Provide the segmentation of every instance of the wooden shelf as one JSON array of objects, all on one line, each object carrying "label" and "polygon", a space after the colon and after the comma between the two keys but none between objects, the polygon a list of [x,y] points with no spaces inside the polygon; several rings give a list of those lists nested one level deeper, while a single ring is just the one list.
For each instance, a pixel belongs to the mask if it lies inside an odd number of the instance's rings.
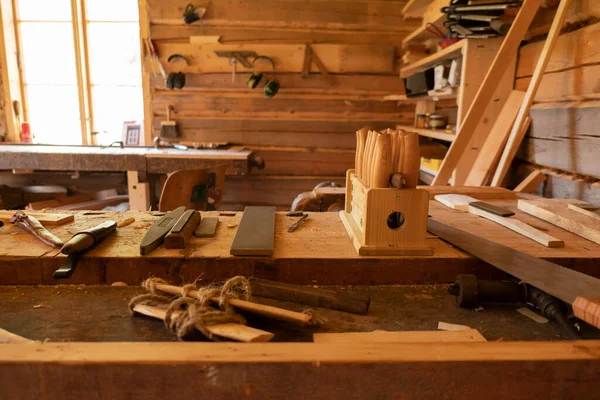
[{"label": "wooden shelf", "polygon": [[438,11],[433,18],[428,21],[423,21],[422,25],[414,31],[407,35],[402,42],[404,46],[410,43],[417,43],[422,42],[428,39],[437,37],[438,36],[428,30],[427,29],[427,23],[430,23],[434,25],[443,32],[447,30],[444,26],[444,22],[446,21],[446,14]]},{"label": "wooden shelf", "polygon": [[407,66],[401,68],[400,75],[401,78],[406,78],[418,72],[420,72],[430,68],[443,61],[458,58],[462,53],[462,49],[465,42],[466,41],[462,40],[451,45],[444,49]]},{"label": "wooden shelf", "polygon": [[422,18],[423,15],[426,9],[433,0],[410,0],[405,6],[402,11],[402,13],[405,19],[410,18]]},{"label": "wooden shelf", "polygon": [[444,89],[440,91],[436,91],[434,90],[428,91],[428,97],[430,97],[433,101],[437,101],[447,99],[456,99],[458,96],[460,89],[459,87],[455,88],[447,87],[449,88]]},{"label": "wooden shelf", "polygon": [[443,130],[414,128],[416,127],[402,125],[397,125],[395,129],[402,129],[408,131],[417,132],[421,136],[427,137],[444,141],[449,142],[453,142],[456,136],[456,135],[447,133]]}]

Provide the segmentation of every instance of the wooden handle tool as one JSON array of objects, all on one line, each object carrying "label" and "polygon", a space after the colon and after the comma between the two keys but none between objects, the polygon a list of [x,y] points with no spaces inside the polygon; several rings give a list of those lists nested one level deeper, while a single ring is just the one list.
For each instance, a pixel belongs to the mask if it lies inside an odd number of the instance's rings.
[{"label": "wooden handle tool", "polygon": [[64,245],[61,250],[62,253],[68,255],[76,253],[81,253],[89,249],[106,238],[116,231],[117,225],[116,221],[107,221],[97,226],[77,233],[68,241]]},{"label": "wooden handle tool", "polygon": [[370,155],[369,159],[368,176],[368,185],[371,186],[373,182],[374,167],[377,137],[380,134],[376,131],[372,131],[372,140],[370,146],[369,153]]},{"label": "wooden handle tool", "polygon": [[164,242],[167,249],[184,249],[195,230],[201,221],[201,216],[196,210],[186,210],[178,220],[165,238]]},{"label": "wooden handle tool", "polygon": [[378,134],[376,141],[376,148],[373,166],[373,176],[372,187],[377,188],[387,188],[392,170],[391,135],[387,134]]},{"label": "wooden handle tool", "polygon": [[357,140],[356,152],[355,159],[355,172],[357,176],[362,177],[363,170],[362,166],[366,141],[368,133],[371,128],[369,127],[364,127],[356,132]]},{"label": "wooden handle tool", "polygon": [[419,139],[418,134],[414,132],[410,132],[403,137],[403,146],[404,150],[402,168],[402,173],[406,180],[406,188],[413,189],[417,187],[420,168],[420,158]]},{"label": "wooden handle tool", "polygon": [[369,186],[371,168],[372,150],[376,135],[375,131],[369,131],[368,133],[365,150],[364,155],[364,160],[363,175],[362,177],[365,184]]}]

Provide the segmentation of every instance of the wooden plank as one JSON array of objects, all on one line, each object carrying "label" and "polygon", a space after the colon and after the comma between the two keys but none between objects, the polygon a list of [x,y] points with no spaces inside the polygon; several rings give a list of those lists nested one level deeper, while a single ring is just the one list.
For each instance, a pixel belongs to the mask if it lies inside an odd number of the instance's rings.
[{"label": "wooden plank", "polygon": [[468,212],[469,212],[499,224],[539,243],[550,248],[560,248],[565,246],[564,241],[551,236],[513,217],[501,217],[469,205]]},{"label": "wooden plank", "polygon": [[549,33],[537,63],[522,105],[517,116],[511,132],[492,181],[492,186],[499,186],[501,185],[525,134],[523,127],[532,105],[537,91],[541,83],[547,65],[563,24],[568,8],[573,0],[562,0],[559,6]]},{"label": "wooden plank", "polygon": [[230,255],[243,256],[272,256],[274,247],[275,209],[275,207],[251,207],[245,207],[242,219],[239,225],[230,250]]},{"label": "wooden plank", "polygon": [[469,203],[479,201],[479,200],[470,196],[457,194],[445,194],[443,195],[438,195],[434,196],[435,200],[448,207],[455,210],[466,212],[469,210]]},{"label": "wooden plank", "polygon": [[[125,393],[153,400],[172,397],[189,398],[200,392],[212,398],[252,396],[258,398],[304,399],[309,395],[318,400],[340,397],[368,399],[383,398],[390,393],[402,393],[406,399],[442,398],[450,392],[458,398],[473,399],[490,397],[507,398],[516,393],[523,393],[532,398],[553,398],[559,385],[561,394],[569,398],[582,398],[598,390],[597,373],[600,366],[598,341],[558,341],[550,342],[435,343],[338,345],[307,343],[269,343],[260,345],[192,343],[55,343],[3,346],[0,356],[0,382],[8,398],[43,398],[47,400],[83,397],[89,391],[82,387],[81,382],[94,382],[102,397],[117,399]],[[196,376],[194,385],[168,385],[182,376]],[[151,376],[155,378],[138,381],[138,376]],[[22,384],[42,380],[44,385]],[[422,385],[434,379],[436,385]],[[290,386],[290,376],[295,382]]]},{"label": "wooden plank", "polygon": [[512,60],[521,41],[541,3],[539,0],[526,0],[523,5],[503,42],[472,103],[461,125],[456,138],[443,162],[441,167],[431,185],[446,185],[453,171],[474,134],[478,124],[492,98],[493,94],[506,71],[505,66],[507,60]]},{"label": "wooden plank", "polygon": [[403,125],[396,125],[396,129],[404,130],[410,132],[417,132],[421,136],[441,140],[447,142],[453,142],[456,137],[456,135],[446,133],[444,130],[428,129],[415,128],[411,126]]},{"label": "wooden plank", "polygon": [[[220,44],[195,45],[163,42],[156,44],[159,55],[168,72],[172,72],[168,60],[169,55],[176,53],[184,56],[189,60],[189,65],[182,69],[182,72],[191,73],[222,73],[231,72],[231,66],[226,58],[215,57],[214,51],[253,51],[261,55],[270,57],[274,62],[278,72],[293,72],[300,73],[302,69],[305,46],[289,44],[238,44],[234,45]],[[320,44],[311,46],[326,68],[331,73],[389,73],[394,72],[394,48],[390,46],[374,46]],[[318,72],[317,66],[311,65],[311,72]],[[243,71],[242,67],[238,67]]]},{"label": "wooden plank", "polygon": [[460,331],[403,331],[395,332],[378,330],[371,332],[322,333],[314,333],[312,342],[338,345],[345,344],[380,344],[403,343],[444,343],[457,342],[461,343],[468,342],[486,342],[486,339],[475,329]]},{"label": "wooden plank", "polygon": [[[74,214],[39,213],[41,212],[27,212],[26,214],[36,218],[44,225],[52,226],[56,226],[61,225],[74,221]],[[15,211],[10,211],[0,210],[0,219],[7,221],[15,214]]]},{"label": "wooden plank", "polygon": [[520,91],[513,90],[497,118],[471,170],[464,185],[473,186],[483,186],[488,175],[493,172],[493,169],[498,161],[510,133],[511,129],[523,100],[525,93]]},{"label": "wooden plank", "polygon": [[520,193],[530,193],[537,189],[537,187],[545,181],[546,181],[546,177],[540,170],[535,170],[514,189],[515,192]]},{"label": "wooden plank", "polygon": [[600,220],[600,212],[599,214],[600,207],[597,206],[592,204],[568,204],[568,209],[578,212],[591,218]]},{"label": "wooden plank", "polygon": [[600,221],[588,217],[568,208],[568,204],[572,203],[577,204],[584,204],[586,203],[576,199],[545,199],[543,200],[519,200],[518,207],[521,210],[560,227],[566,230],[596,243],[600,243]]},{"label": "wooden plank", "polygon": [[505,188],[469,186],[418,186],[419,189],[425,189],[430,193],[430,197],[433,197],[437,195],[450,194],[457,194],[471,196],[481,200],[498,199],[513,199],[517,198],[516,193]]},{"label": "wooden plank", "polygon": [[573,304],[573,310],[576,317],[589,322],[592,325],[600,329],[600,297],[578,297]]},{"label": "wooden plank", "polygon": [[572,304],[578,296],[593,296],[600,293],[600,279],[595,278],[563,267],[559,265],[537,258],[508,247],[494,243],[482,238],[438,222],[430,218],[428,224],[428,230],[432,233],[480,259],[516,277],[521,280],[566,302]]},{"label": "wooden plank", "polygon": [[418,72],[421,72],[445,61],[457,58],[461,56],[463,45],[464,47],[465,41],[460,41],[449,46],[418,61],[403,67],[400,73],[400,78],[406,78]]}]

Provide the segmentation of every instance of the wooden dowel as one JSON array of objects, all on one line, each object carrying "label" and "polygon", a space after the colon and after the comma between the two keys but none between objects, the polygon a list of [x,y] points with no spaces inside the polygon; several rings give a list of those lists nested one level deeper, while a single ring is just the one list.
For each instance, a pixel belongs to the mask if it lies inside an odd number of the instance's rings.
[{"label": "wooden dowel", "polygon": [[[242,342],[265,342],[269,341],[274,337],[273,333],[254,328],[244,325],[233,323],[226,323],[224,324],[219,324],[206,326],[207,331],[212,335]],[[166,317],[166,310],[162,308],[153,306],[139,304],[134,306],[133,311],[137,313],[164,321]],[[179,311],[175,311],[172,316],[177,317],[181,312]]]},{"label": "wooden dowel", "polygon": [[[312,324],[312,317],[309,315],[288,310],[243,300],[231,298],[227,298],[227,303],[234,307],[238,308],[245,311],[279,320],[297,323],[304,326]],[[178,296],[183,296],[184,294],[182,288],[177,286],[162,284],[156,284],[156,289],[162,292]],[[190,290],[188,293],[190,297],[198,298],[198,290]],[[210,299],[215,302],[219,302],[219,297],[214,297]]]}]

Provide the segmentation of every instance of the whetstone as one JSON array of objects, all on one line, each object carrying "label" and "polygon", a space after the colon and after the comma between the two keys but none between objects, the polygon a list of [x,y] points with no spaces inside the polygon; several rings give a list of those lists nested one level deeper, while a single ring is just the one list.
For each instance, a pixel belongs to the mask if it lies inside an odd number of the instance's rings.
[{"label": "whetstone", "polygon": [[219,221],[219,217],[204,217],[201,222],[196,229],[194,233],[195,236],[200,238],[211,237],[215,236],[217,226]]},{"label": "whetstone", "polygon": [[201,221],[201,216],[196,210],[186,210],[166,236],[164,241],[166,249],[184,249],[196,228]]},{"label": "whetstone", "polygon": [[250,206],[245,208],[241,221],[239,225],[230,250],[230,255],[245,256],[273,256],[275,221],[275,207],[258,207]]}]

